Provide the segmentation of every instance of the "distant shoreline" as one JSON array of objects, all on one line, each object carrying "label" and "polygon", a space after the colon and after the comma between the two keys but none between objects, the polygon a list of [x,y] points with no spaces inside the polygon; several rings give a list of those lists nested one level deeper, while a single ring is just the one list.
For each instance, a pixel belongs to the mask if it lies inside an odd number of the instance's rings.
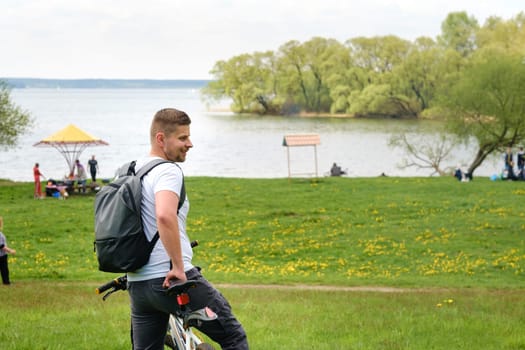
[{"label": "distant shoreline", "polygon": [[148,79],[52,79],[30,78],[8,78],[0,77],[0,80],[6,82],[9,87],[18,89],[31,88],[70,89],[68,88],[91,89],[115,88],[130,89],[143,89],[141,88],[156,89],[187,88],[200,89],[206,86],[211,80],[185,79],[164,80]]}]

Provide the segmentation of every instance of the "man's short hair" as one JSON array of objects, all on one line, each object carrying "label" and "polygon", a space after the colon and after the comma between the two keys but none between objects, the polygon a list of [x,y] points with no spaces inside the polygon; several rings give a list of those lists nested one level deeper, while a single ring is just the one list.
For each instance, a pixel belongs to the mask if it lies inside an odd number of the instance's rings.
[{"label": "man's short hair", "polygon": [[166,108],[158,111],[154,116],[151,126],[150,132],[150,136],[153,141],[157,132],[162,132],[167,135],[171,134],[175,131],[177,126],[182,125],[187,125],[191,124],[191,120],[189,116],[184,112],[173,108]]}]

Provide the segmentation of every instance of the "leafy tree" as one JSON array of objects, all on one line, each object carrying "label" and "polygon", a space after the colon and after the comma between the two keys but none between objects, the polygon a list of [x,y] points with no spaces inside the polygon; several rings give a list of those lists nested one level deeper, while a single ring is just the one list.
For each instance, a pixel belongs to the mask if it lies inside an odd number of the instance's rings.
[{"label": "leafy tree", "polygon": [[390,72],[405,59],[410,49],[410,42],[392,35],[387,36],[366,38],[360,37],[348,40],[346,44],[349,49],[354,62],[358,67],[362,67],[370,73],[369,80],[370,83],[378,83],[383,74]]},{"label": "leafy tree", "polygon": [[34,121],[28,112],[24,111],[19,107],[12,103],[10,96],[10,90],[8,86],[5,82],[0,81],[0,147],[6,149],[11,148],[16,146],[21,135],[29,131],[32,126]]},{"label": "leafy tree", "polygon": [[521,55],[509,54],[501,50],[485,50],[474,57],[471,65],[466,69],[457,83],[442,91],[441,104],[447,110],[449,131],[457,135],[467,142],[472,137],[478,142],[478,150],[467,171],[473,175],[475,169],[480,166],[487,156],[496,151],[501,151],[508,146],[513,146],[525,140],[525,76],[525,64]]},{"label": "leafy tree", "polygon": [[330,92],[330,97],[332,101],[330,108],[330,113],[350,113],[350,101],[349,97],[354,90],[359,91],[363,89],[369,84],[368,77],[368,72],[364,69],[356,65],[352,56],[347,48],[343,48],[337,58],[337,67],[334,67],[330,72],[327,79],[327,86]]},{"label": "leafy tree", "polygon": [[444,46],[453,49],[465,57],[469,56],[476,48],[476,34],[479,27],[477,20],[473,17],[469,17],[466,12],[453,12],[449,14],[441,26],[442,33],[438,38],[438,42]]},{"label": "leafy tree", "polygon": [[351,102],[349,112],[357,115],[358,116],[376,115],[381,116],[391,116],[395,112],[390,100],[391,92],[391,87],[387,84],[372,84],[361,90],[352,91],[350,98]]},{"label": "leafy tree", "polygon": [[288,99],[293,101],[307,111],[319,112],[326,111],[330,108],[332,102],[328,82],[332,73],[340,68],[347,55],[345,48],[335,40],[316,37],[302,44],[297,41],[289,41],[279,48],[280,68],[282,80],[282,88]]},{"label": "leafy tree", "polygon": [[279,48],[278,53],[280,60],[280,71],[282,78],[282,88],[287,100],[292,103],[295,103],[302,107],[307,107],[307,104],[310,99],[308,84],[308,78],[305,53],[299,41],[293,40],[287,42]]},{"label": "leafy tree", "polygon": [[274,95],[273,89],[274,85],[270,79],[273,73],[271,70],[271,65],[273,54],[271,51],[264,53],[256,53],[252,55],[246,54],[236,56],[226,61],[221,61],[217,62],[211,72],[215,78],[203,91],[204,95],[211,99],[220,99],[226,96],[232,99],[232,110],[239,113],[245,112],[258,113],[269,113],[275,108],[272,104],[270,96]]},{"label": "leafy tree", "polygon": [[520,54],[525,54],[525,13],[523,11],[513,19],[506,21],[498,17],[490,17],[477,33],[477,44],[478,48],[486,48],[490,47],[494,48],[498,48],[508,52],[514,52]]},{"label": "leafy tree", "polygon": [[403,62],[395,71],[396,84],[403,95],[414,102],[404,108],[409,115],[416,116],[423,110],[427,109],[430,105],[436,87],[441,76],[438,68],[442,51],[431,38],[418,38],[412,46],[410,51],[406,58]]},{"label": "leafy tree", "polygon": [[328,82],[332,72],[337,71],[341,68],[341,60],[345,60],[348,55],[347,50],[336,40],[317,37],[308,41],[303,44],[304,49],[307,54],[307,64],[313,78],[311,87],[312,95],[314,98],[313,104],[309,106],[313,111],[318,112],[325,111],[329,109],[332,102],[330,95]]},{"label": "leafy tree", "polygon": [[395,72],[405,59],[410,51],[411,44],[407,41],[391,35],[382,37],[365,38],[361,37],[346,41],[355,67],[352,71],[358,80],[364,82],[360,90],[352,89],[348,97],[348,106],[347,111],[363,115],[369,114],[374,115],[402,116],[408,114],[411,109],[411,100],[399,90],[396,81],[397,77]]}]

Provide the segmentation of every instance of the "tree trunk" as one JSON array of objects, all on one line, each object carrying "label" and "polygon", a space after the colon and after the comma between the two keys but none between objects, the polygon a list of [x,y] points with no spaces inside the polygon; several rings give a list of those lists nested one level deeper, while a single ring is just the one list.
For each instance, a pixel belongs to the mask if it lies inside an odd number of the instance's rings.
[{"label": "tree trunk", "polygon": [[416,96],[417,100],[419,100],[421,105],[421,110],[423,110],[427,109],[428,106],[426,101],[425,99],[420,92],[420,90],[416,87],[414,83],[412,81],[411,86],[411,87]]},{"label": "tree trunk", "polygon": [[472,175],[474,174],[475,169],[481,165],[488,155],[489,155],[497,149],[497,145],[493,144],[488,144],[490,145],[484,145],[479,148],[477,153],[474,159],[470,165],[468,169],[468,173]]}]

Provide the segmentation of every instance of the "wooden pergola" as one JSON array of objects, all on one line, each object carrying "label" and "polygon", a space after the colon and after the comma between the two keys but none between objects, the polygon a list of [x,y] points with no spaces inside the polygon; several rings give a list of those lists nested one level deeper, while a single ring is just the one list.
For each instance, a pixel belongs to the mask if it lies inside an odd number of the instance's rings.
[{"label": "wooden pergola", "polygon": [[290,161],[290,147],[303,147],[310,146],[314,148],[315,173],[292,173],[295,175],[311,175],[315,174],[316,178],[318,175],[317,148],[320,143],[320,138],[319,134],[292,134],[288,135],[285,135],[283,141],[283,146],[287,147],[288,171],[288,177],[292,176]]}]

